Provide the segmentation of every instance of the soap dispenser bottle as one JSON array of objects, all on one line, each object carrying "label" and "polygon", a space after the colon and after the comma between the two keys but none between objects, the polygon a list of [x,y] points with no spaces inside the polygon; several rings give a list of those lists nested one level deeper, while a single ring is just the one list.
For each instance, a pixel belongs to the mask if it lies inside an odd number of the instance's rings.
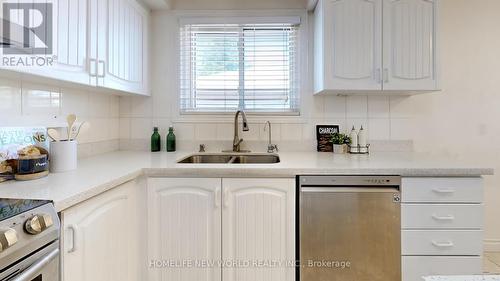
[{"label": "soap dispenser bottle", "polygon": [[354,126],[353,125],[350,135],[351,142],[350,145],[350,153],[354,153],[353,154],[359,153],[358,139],[358,135]]},{"label": "soap dispenser bottle", "polygon": [[368,153],[368,145],[367,141],[366,130],[365,131],[362,125],[358,134],[359,153],[365,154]]},{"label": "soap dispenser bottle", "polygon": [[158,131],[158,127],[154,127],[154,131],[151,137],[151,152],[156,152],[161,151],[161,139],[160,135]]},{"label": "soap dispenser bottle", "polygon": [[166,143],[166,148],[167,152],[175,152],[176,150],[176,138],[174,133],[174,129],[172,125],[169,127],[169,131],[166,138],[167,138]]}]

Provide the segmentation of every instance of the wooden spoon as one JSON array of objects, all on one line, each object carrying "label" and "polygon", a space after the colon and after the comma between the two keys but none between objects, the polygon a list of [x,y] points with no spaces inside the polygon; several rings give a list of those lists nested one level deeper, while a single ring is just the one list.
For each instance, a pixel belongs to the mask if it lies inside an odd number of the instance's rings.
[{"label": "wooden spoon", "polygon": [[72,138],[71,140],[76,140],[80,133],[81,132],[87,131],[90,127],[90,123],[89,123],[85,121],[81,123],[76,130],[76,132]]},{"label": "wooden spoon", "polygon": [[68,140],[71,140],[71,134],[73,126],[77,118],[75,114],[69,114],[67,117],[68,129],[67,127]]},{"label": "wooden spoon", "polygon": [[58,142],[60,141],[60,135],[58,131],[54,129],[48,129],[47,134],[48,132],[48,135],[53,141]]}]

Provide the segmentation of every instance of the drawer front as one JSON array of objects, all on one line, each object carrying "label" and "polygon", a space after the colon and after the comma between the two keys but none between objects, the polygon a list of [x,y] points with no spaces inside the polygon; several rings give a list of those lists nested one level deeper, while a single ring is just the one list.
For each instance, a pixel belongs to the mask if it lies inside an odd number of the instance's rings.
[{"label": "drawer front", "polygon": [[403,229],[481,229],[483,226],[483,204],[401,204],[401,220]]},{"label": "drawer front", "polygon": [[453,203],[481,203],[483,200],[483,183],[482,178],[403,178],[401,187],[402,191],[402,203],[430,203],[434,202]]},{"label": "drawer front", "polygon": [[441,275],[475,275],[482,274],[482,261],[481,257],[443,257],[421,256],[404,256],[402,259],[402,281],[423,281],[422,276]]},{"label": "drawer front", "polygon": [[403,230],[401,239],[402,241],[402,255],[426,255],[433,256],[472,255],[482,256],[482,230]]}]

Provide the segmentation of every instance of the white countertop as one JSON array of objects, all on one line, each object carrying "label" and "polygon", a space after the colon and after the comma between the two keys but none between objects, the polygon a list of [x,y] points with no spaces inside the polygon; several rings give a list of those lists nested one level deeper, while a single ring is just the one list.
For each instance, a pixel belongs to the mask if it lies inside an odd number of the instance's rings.
[{"label": "white countertop", "polygon": [[493,169],[479,165],[462,163],[449,159],[414,153],[373,153],[369,155],[335,155],[331,153],[301,152],[287,152],[279,153],[282,162],[274,164],[176,164],[177,160],[192,153],[186,152],[167,153],[165,152],[157,153],[130,151],[118,151],[80,160],[78,169],[71,172],[52,174],[45,178],[26,182],[18,182],[12,181],[0,184],[0,198],[40,199],[53,200],[58,211],[63,210],[112,188],[143,175],[150,176],[205,177],[294,177],[298,175],[314,174],[349,175],[390,175],[413,176],[469,176],[493,175]]}]

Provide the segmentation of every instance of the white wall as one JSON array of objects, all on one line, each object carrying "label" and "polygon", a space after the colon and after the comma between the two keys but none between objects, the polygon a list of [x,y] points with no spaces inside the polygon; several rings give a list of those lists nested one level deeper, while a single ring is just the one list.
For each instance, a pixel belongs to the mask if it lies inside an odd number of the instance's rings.
[{"label": "white wall", "polygon": [[21,79],[19,74],[0,77],[0,127],[7,126],[65,126],[65,116],[71,113],[77,114],[79,120],[89,121],[91,125],[90,129],[79,137],[79,156],[84,157],[116,150],[119,148],[119,98],[115,96],[69,88],[64,88],[37,82],[29,82]]},{"label": "white wall", "polygon": [[[441,0],[441,7],[439,16],[441,29],[441,58],[442,92],[428,95],[416,96],[407,101],[415,110],[413,137],[417,151],[435,154],[444,154],[457,161],[475,161],[492,166],[500,173],[500,92],[500,0]],[[500,250],[500,176],[485,177],[486,189],[485,199],[486,214],[485,229],[486,247]]]},{"label": "white wall", "polygon": [[[178,117],[177,110],[178,80],[178,28],[177,19],[173,12],[165,11],[155,11],[152,15],[152,98],[120,97],[120,138],[124,149],[147,149],[153,126],[159,126],[163,136],[169,125],[173,124],[176,129],[176,135],[186,149],[196,149],[199,143],[207,143],[213,146],[208,149],[215,150],[231,147],[230,142],[233,138],[233,118],[201,118],[191,121]],[[302,119],[290,122],[282,118],[268,117],[273,123],[273,141],[278,143],[283,149],[315,150],[315,124],[339,124],[342,130],[349,130],[354,124],[358,129],[362,125],[367,129],[371,140],[411,140],[411,118],[413,114],[410,105],[404,102],[407,97],[390,97],[386,96],[376,97],[359,96],[351,97],[325,96],[312,97],[312,66],[309,59],[312,55],[312,40],[306,40],[304,50],[310,54],[302,64],[309,70],[302,83],[307,85],[301,97],[302,109]],[[267,138],[267,133],[263,131],[265,119],[250,118],[250,131],[243,134],[244,144],[251,146],[252,150],[263,150],[267,147],[262,144]],[[312,23],[308,29],[302,31],[312,39]]]}]

